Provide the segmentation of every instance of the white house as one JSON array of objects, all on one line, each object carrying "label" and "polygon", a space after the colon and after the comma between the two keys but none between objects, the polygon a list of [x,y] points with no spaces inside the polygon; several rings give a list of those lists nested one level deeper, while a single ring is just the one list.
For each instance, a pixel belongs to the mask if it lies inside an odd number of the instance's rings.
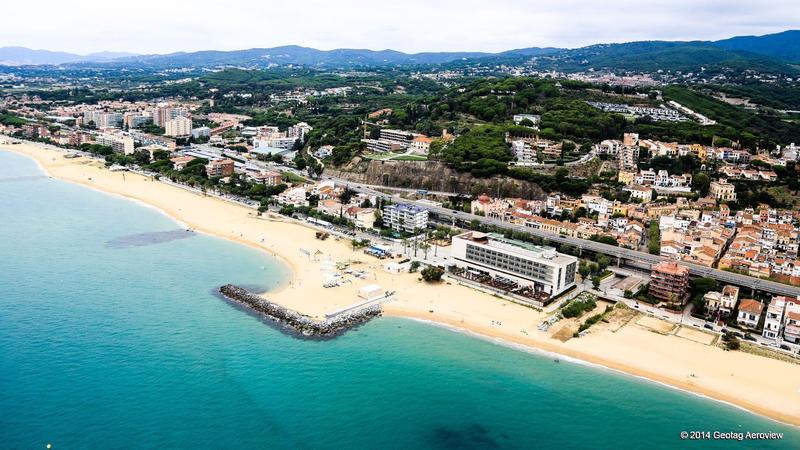
[{"label": "white house", "polygon": [[277,200],[278,204],[283,205],[290,205],[298,207],[301,206],[308,206],[308,202],[306,199],[306,192],[305,188],[301,187],[294,187],[296,188],[289,189],[283,192],[277,196]]},{"label": "white house", "polygon": [[763,309],[763,304],[759,301],[752,299],[742,299],[739,305],[737,319],[737,323],[745,327],[752,328],[756,328],[759,322]]},{"label": "white house", "polygon": [[649,187],[637,185],[623,187],[623,190],[631,193],[630,198],[633,199],[637,199],[645,203],[650,202],[653,197],[653,189]]}]

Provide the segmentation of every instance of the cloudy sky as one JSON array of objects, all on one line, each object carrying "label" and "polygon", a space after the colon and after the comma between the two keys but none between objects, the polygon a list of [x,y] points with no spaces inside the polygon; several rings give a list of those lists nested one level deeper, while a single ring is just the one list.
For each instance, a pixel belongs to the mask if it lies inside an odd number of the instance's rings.
[{"label": "cloudy sky", "polygon": [[62,0],[41,0],[34,2],[9,2],[0,8],[0,46],[17,46],[80,53],[103,51],[124,51],[138,53],[162,53],[210,49],[227,50],[295,44],[323,49],[344,48],[394,49],[408,52],[431,51],[496,51],[535,46],[575,47],[596,43],[656,39],[670,40],[717,39],[736,35],[761,34],[800,28],[800,1],[796,0],[605,0],[400,0],[391,2],[378,0],[138,0],[134,1]]}]

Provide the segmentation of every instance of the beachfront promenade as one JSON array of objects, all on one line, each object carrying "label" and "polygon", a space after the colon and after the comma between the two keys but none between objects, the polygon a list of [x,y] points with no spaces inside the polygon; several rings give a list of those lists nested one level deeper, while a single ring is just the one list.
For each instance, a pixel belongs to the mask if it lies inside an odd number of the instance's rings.
[{"label": "beachfront promenade", "polygon": [[[568,245],[578,249],[608,255],[616,258],[619,264],[628,261],[651,266],[669,260],[662,256],[588,240],[550,233],[522,225],[513,224],[495,219],[452,210],[430,204],[416,203],[421,207],[426,209],[439,220],[464,223],[476,220],[482,224],[526,233],[539,238],[547,240],[551,243]],[[687,267],[692,275],[713,278],[723,283],[735,285],[775,295],[800,296],[800,287],[703,266],[686,262],[680,263]],[[344,185],[357,192],[374,195],[389,201],[397,200],[395,196],[376,190],[374,186],[359,185],[340,178],[323,176],[322,178]],[[233,198],[210,193],[204,195],[211,195],[226,201],[251,208],[256,207],[249,203]],[[45,144],[33,143],[38,146],[62,152],[79,153],[90,158],[91,155],[78,151],[65,149]],[[199,190],[163,179],[159,180],[183,189],[199,192]],[[298,173],[296,169],[284,166],[279,166],[282,170]],[[152,177],[156,174],[140,171],[135,171],[143,175]]]}]

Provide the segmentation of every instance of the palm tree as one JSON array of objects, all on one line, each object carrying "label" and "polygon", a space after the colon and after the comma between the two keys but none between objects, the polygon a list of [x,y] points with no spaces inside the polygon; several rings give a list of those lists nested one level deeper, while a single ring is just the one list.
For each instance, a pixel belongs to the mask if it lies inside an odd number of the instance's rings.
[{"label": "palm tree", "polygon": [[424,257],[427,261],[428,251],[431,247],[431,245],[426,242],[423,242],[420,246],[424,252]]}]

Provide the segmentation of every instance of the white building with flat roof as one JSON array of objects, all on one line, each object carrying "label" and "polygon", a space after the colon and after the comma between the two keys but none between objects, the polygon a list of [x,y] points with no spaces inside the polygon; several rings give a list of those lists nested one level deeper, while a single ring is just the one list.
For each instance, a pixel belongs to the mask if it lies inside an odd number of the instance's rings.
[{"label": "white building with flat roof", "polygon": [[287,129],[287,137],[294,138],[297,140],[304,141],[308,133],[314,129],[311,126],[304,122],[301,122],[292,126]]},{"label": "white building with flat roof", "polygon": [[266,138],[253,138],[253,151],[257,153],[268,154],[285,153],[291,150],[294,146],[298,138],[290,137],[270,137]]},{"label": "white building with flat roof", "polygon": [[455,236],[452,240],[451,255],[458,267],[487,274],[493,278],[509,280],[521,286],[529,287],[536,291],[555,296],[575,285],[578,262],[576,257],[559,253],[554,248],[534,245],[523,241],[508,239],[499,234],[490,233],[488,234],[471,231]]},{"label": "white building with flat roof", "polygon": [[511,142],[511,148],[516,158],[516,165],[526,166],[538,164],[537,153],[535,149],[527,142],[522,140],[516,140]]},{"label": "white building with flat roof", "polygon": [[194,139],[197,139],[211,136],[211,128],[210,128],[206,126],[202,126],[197,128],[192,129],[191,134]]},{"label": "white building with flat roof", "polygon": [[192,119],[187,117],[176,117],[176,118],[169,120],[165,123],[165,135],[174,137],[191,135],[192,131]]},{"label": "white building with flat roof", "polygon": [[429,211],[411,204],[390,204],[384,206],[382,219],[385,226],[396,231],[402,231],[410,233],[419,232],[427,228]]},{"label": "white building with flat roof", "polygon": [[160,104],[151,111],[152,120],[154,124],[160,127],[166,127],[166,123],[178,117],[188,117],[188,110],[180,107],[172,107],[163,103]]},{"label": "white building with flat roof", "polygon": [[762,336],[769,339],[778,340],[782,339],[795,343],[800,342],[800,299],[792,297],[780,296],[774,296],[767,307]]},{"label": "white building with flat roof", "polygon": [[407,145],[411,143],[415,135],[414,133],[406,131],[394,129],[380,129],[380,138],[384,140],[393,141],[401,143]]},{"label": "white building with flat roof", "polygon": [[95,136],[95,140],[98,144],[111,147],[114,152],[128,154],[126,155],[133,154],[135,150],[134,140],[131,136],[106,133],[100,133]]}]

